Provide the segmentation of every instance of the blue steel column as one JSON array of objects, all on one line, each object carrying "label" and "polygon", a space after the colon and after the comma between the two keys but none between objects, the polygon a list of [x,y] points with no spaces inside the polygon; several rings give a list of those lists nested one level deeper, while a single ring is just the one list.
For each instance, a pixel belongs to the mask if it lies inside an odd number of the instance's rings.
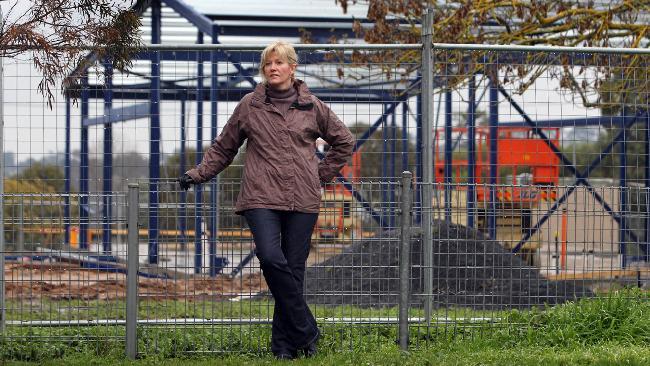
[{"label": "blue steel column", "polygon": [[498,170],[497,161],[498,121],[498,79],[497,68],[491,70],[492,76],[489,80],[489,163],[490,167],[489,172],[489,189],[490,195],[487,212],[488,230],[488,237],[493,240],[496,239],[496,189]]},{"label": "blue steel column", "polygon": [[650,250],[650,105],[648,110],[646,108],[646,122],[645,129],[646,127],[645,146],[645,214],[644,212],[645,220],[645,232],[643,245],[645,246],[644,254],[644,259],[647,263],[650,259],[649,248]]},{"label": "blue steel column", "polygon": [[[210,214],[209,255],[209,275],[212,277],[216,276],[218,271],[216,260],[216,254],[218,230],[218,211],[219,207],[218,196],[219,176],[212,180],[210,192],[210,203],[211,201]],[[217,51],[212,50],[211,53],[211,83],[210,88],[211,118],[211,136],[210,141],[214,140],[217,136],[218,122],[217,118],[218,96],[218,66],[217,68],[218,56]],[[217,33],[217,28],[213,25],[212,34],[212,44],[218,44]]]},{"label": "blue steel column", "polygon": [[88,208],[89,200],[89,165],[88,161],[89,147],[89,134],[88,127],[83,125],[83,121],[88,118],[89,112],[89,102],[88,79],[87,72],[82,76],[81,85],[82,89],[81,94],[81,144],[80,159],[79,212],[79,249],[84,250],[88,249],[88,245],[89,207]]},{"label": "blue steel column", "polygon": [[[619,142],[620,160],[619,172],[620,176],[620,205],[619,210],[620,214],[619,233],[619,243],[621,255],[621,262],[622,268],[626,268],[627,262],[627,251],[626,244],[627,240],[626,229],[627,227],[626,223],[627,211],[627,128],[624,124],[621,131],[623,135],[621,141]],[[623,108],[623,117],[625,117],[627,112],[627,108]]]},{"label": "blue steel column", "polygon": [[[112,172],[113,168],[112,149],[112,123],[104,124],[103,159],[103,212],[102,249],[105,254],[111,253],[111,229],[112,207]],[[113,71],[111,62],[107,59],[104,63],[105,73],[104,108],[105,114],[111,110],[113,102],[112,90],[112,86]]]},{"label": "blue steel column", "polygon": [[[183,175],[186,171],[186,106],[187,102],[185,93],[183,93],[181,99],[181,112],[180,135],[180,146],[179,175]],[[184,190],[180,190],[179,223],[181,247],[182,252],[186,250],[186,242],[187,214],[186,210],[187,196],[187,192]]]},{"label": "blue steel column", "polygon": [[[394,108],[391,115],[391,126],[390,130],[391,134],[391,139],[390,143],[391,147],[390,152],[390,173],[391,181],[396,178],[396,165],[397,143],[397,135],[396,116],[396,112],[397,108]],[[389,196],[391,211],[390,228],[395,227],[395,211],[396,213],[395,190],[396,184],[391,184],[389,188],[390,189]]]},{"label": "blue steel column", "polygon": [[476,133],[475,122],[476,97],[476,84],[475,77],[473,74],[468,83],[469,93],[468,100],[469,106],[467,124],[468,128],[467,132],[468,144],[468,175],[467,198],[467,226],[474,229],[474,223],[476,203],[475,201],[476,167]]},{"label": "blue steel column", "polygon": [[451,222],[451,205],[452,171],[452,155],[453,151],[452,132],[452,94],[450,89],[446,89],[445,94],[445,123],[444,132],[445,136],[444,159],[444,203],[445,221]]},{"label": "blue steel column", "polygon": [[65,141],[64,164],[64,239],[64,243],[69,246],[70,243],[70,220],[71,222],[70,207],[71,181],[71,126],[71,104],[70,97],[66,94],[66,107],[65,111],[66,115],[65,120]]},{"label": "blue steel column", "polygon": [[409,158],[408,129],[408,99],[405,99],[402,104],[402,137],[401,135],[402,143],[402,169],[401,167],[402,172],[409,170],[408,162],[409,164]]},{"label": "blue steel column", "polygon": [[[158,183],[160,175],[160,76],[160,51],[152,51],[151,56],[150,126],[150,127],[149,188],[149,237],[148,260],[150,264],[158,264]],[[152,1],[152,44],[159,44],[161,41],[161,5],[159,0]]]},{"label": "blue steel column", "polygon": [[388,196],[388,183],[386,182],[388,174],[388,166],[389,160],[387,155],[389,150],[388,143],[388,123],[385,109],[386,105],[382,104],[382,139],[383,141],[381,165],[381,174],[382,180],[381,186],[382,200],[381,204],[382,208],[382,221],[388,225],[387,229],[391,227],[390,222],[390,216],[389,212],[390,208]]},{"label": "blue steel column", "polygon": [[[204,74],[202,58],[202,52],[197,51],[197,87],[196,94],[197,118],[196,141],[196,164],[200,163],[202,159],[203,118],[203,80]],[[202,241],[202,185],[194,185],[195,193],[195,255],[194,266],[195,273],[201,273],[203,262],[202,258],[203,254]],[[203,44],[203,33],[199,31],[197,39],[198,44]]]}]

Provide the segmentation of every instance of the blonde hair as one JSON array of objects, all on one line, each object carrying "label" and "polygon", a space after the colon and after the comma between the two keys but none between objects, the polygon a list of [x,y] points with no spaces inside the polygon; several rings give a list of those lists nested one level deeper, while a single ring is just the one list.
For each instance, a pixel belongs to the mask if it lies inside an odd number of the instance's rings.
[{"label": "blonde hair", "polygon": [[[286,62],[290,64],[297,64],[298,60],[296,52],[292,45],[284,41],[275,41],[267,46],[261,53],[261,58],[259,68],[259,73],[262,78],[264,84],[268,83],[267,82],[266,77],[264,73],[264,66],[267,60],[271,53],[275,52],[279,58]],[[295,77],[292,75],[292,79]]]}]

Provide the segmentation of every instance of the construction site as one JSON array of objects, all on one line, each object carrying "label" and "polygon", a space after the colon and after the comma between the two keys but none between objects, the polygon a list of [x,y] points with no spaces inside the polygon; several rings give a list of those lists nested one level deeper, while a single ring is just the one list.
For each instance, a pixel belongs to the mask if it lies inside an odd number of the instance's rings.
[{"label": "construction site", "polygon": [[[351,28],[370,26],[364,14],[324,14],[254,15],[223,12],[206,1],[190,6],[179,0],[161,0],[137,9],[146,46],[138,49],[129,68],[118,70],[98,52],[89,52],[67,77],[51,109],[24,96],[37,88],[39,76],[24,72],[33,65],[18,60],[5,66],[5,156],[3,206],[1,327],[8,330],[126,324],[146,330],[157,326],[244,327],[271,323],[273,300],[262,273],[251,231],[236,209],[247,151],[244,143],[229,167],[213,179],[184,191],[177,178],[202,161],[206,150],[221,132],[240,101],[260,83],[259,56],[266,43],[281,37],[293,43],[299,55],[295,75],[344,122],[354,136],[354,152],[332,182],[321,182],[319,215],[312,234],[303,292],[319,324],[375,325],[401,323],[424,332],[479,324],[496,327],[506,311],[538,309],[580,301],[631,288],[646,290],[650,279],[650,117],[647,101],[620,98],[609,110],[594,104],[603,95],[587,95],[584,100],[567,92],[563,73],[574,72],[589,83],[605,68],[613,73],[629,66],[647,72],[648,55],[608,50],[520,46],[432,44],[426,23],[416,24],[423,41],[410,44],[366,44]],[[326,157],[330,147],[321,138],[313,144],[317,162]],[[525,70],[535,70],[533,80],[517,76]],[[328,43],[333,34],[342,42]],[[312,43],[301,43],[307,33]]]}]

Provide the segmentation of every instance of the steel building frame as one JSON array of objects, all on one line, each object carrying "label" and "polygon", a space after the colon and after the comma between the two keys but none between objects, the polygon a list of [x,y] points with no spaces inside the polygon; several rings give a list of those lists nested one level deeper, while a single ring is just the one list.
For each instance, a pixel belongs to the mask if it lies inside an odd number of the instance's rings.
[{"label": "steel building frame", "polygon": [[[139,118],[150,118],[149,203],[149,242],[148,263],[158,264],[158,187],[160,175],[160,101],[172,100],[181,102],[181,154],[185,153],[186,130],[184,125],[187,100],[195,100],[197,104],[197,164],[202,158],[202,140],[203,102],[210,102],[210,139],[216,137],[218,102],[238,101],[256,85],[253,76],[257,71],[240,67],[239,61],[256,61],[259,52],[242,52],[236,56],[218,49],[220,35],[241,35],[252,36],[262,34],[278,37],[295,37],[300,35],[298,28],[303,27],[313,35],[315,42],[324,43],[333,34],[338,36],[351,33],[351,21],[331,18],[314,18],[314,22],[305,26],[304,20],[290,17],[256,17],[214,16],[202,14],[180,0],[152,0],[148,5],[151,9],[151,47],[137,55],[137,59],[151,60],[151,82],[114,88],[109,60],[98,60],[94,53],[87,56],[87,61],[102,62],[106,68],[106,86],[88,85],[87,68],[79,67],[72,75],[81,77],[81,98],[80,229],[80,249],[88,249],[87,234],[89,225],[88,146],[89,141],[88,128],[94,125],[104,125],[104,158],[102,249],[109,254],[111,250],[111,209],[110,194],[112,190],[112,124]],[[523,245],[563,203],[576,186],[582,184],[620,225],[622,251],[626,233],[636,241],[640,241],[625,224],[625,196],[621,194],[621,212],[615,212],[595,191],[588,181],[589,174],[603,159],[597,157],[585,172],[579,172],[570,160],[551,144],[540,128],[597,125],[604,122],[628,128],[644,117],[650,130],[650,116],[645,112],[630,117],[604,117],[543,121],[533,121],[502,87],[492,82],[488,85],[490,144],[490,194],[488,216],[488,234],[493,239],[496,235],[496,210],[497,156],[496,143],[498,126],[528,126],[554,150],[564,166],[571,170],[576,178],[575,185],[563,195],[512,251],[517,252]],[[405,88],[401,99],[390,101],[380,85],[377,89],[353,87],[339,90],[313,88],[314,94],[327,97],[329,102],[345,102],[345,92],[354,92],[358,102],[384,104],[383,113],[356,142],[355,151],[382,125],[396,126],[396,111],[401,103],[404,129],[407,123],[409,88]],[[198,53],[181,52],[181,47],[156,48],[161,42],[162,23],[161,8],[163,3],[187,20],[197,29],[197,45],[190,47]],[[167,60],[197,62],[197,85],[194,89],[167,82],[161,91],[160,62]],[[423,155],[428,144],[423,139],[422,94],[416,94],[416,175],[418,182],[424,182]],[[235,81],[247,80],[252,87],[232,90],[234,83],[218,83],[217,65],[219,61],[230,61],[238,68]],[[469,85],[468,131],[469,151],[475,151],[476,93],[475,77],[472,75]],[[215,256],[216,252],[218,223],[217,210],[211,209],[208,221],[209,230],[208,248],[210,255],[209,271],[212,276],[216,274]],[[340,175],[339,180],[383,228],[393,226],[388,216],[374,211],[371,204]],[[503,96],[524,119],[521,123],[500,124],[498,116],[499,93]],[[70,192],[70,97],[68,92],[66,100],[65,190]],[[469,167],[470,172],[467,205],[469,226],[474,226],[475,198],[474,154],[470,154]],[[445,147],[444,196],[449,198],[451,186],[452,144],[446,143]],[[89,118],[89,102],[90,98],[103,100],[106,107],[105,117]],[[440,95],[445,95],[445,135],[451,137],[451,119],[452,93],[448,91]],[[149,99],[148,103],[113,110],[112,106],[115,99]],[[195,236],[195,272],[201,272],[202,250],[199,236]],[[391,153],[391,160],[384,159],[381,172],[395,176],[396,158]],[[646,217],[646,230],[641,247],[644,253],[644,260],[648,261],[648,241],[650,237],[650,220]],[[66,197],[65,208],[65,240],[69,243],[70,203]],[[205,62],[211,63],[211,79],[209,92],[203,84]],[[601,156],[618,144],[625,153],[624,130],[605,150]],[[381,193],[385,202],[395,202],[394,189],[389,187]],[[384,136],[392,142],[384,144],[384,152],[396,152],[396,137]],[[626,187],[625,166],[625,154],[621,156],[620,187]],[[215,208],[217,201],[217,180],[211,183],[210,200]],[[403,144],[401,167],[406,171],[408,163],[407,144]],[[646,159],[645,176],[646,188],[650,188],[650,159]],[[436,44],[435,49],[464,49],[462,45],[448,45]],[[213,47],[200,48],[205,35],[211,36]],[[423,202],[417,185],[415,208],[423,209]],[[443,79],[434,77],[433,88],[447,88]],[[451,200],[445,199],[445,216],[450,220]],[[202,218],[198,210],[195,214],[195,227],[202,227]],[[198,204],[202,198],[201,186],[195,188],[195,199]],[[310,54],[305,63],[315,63],[322,59]],[[419,75],[411,81],[411,86],[419,84],[423,78]],[[650,131],[647,137],[646,148],[650,155]],[[421,44],[402,45],[406,48],[421,48]],[[505,59],[515,60],[520,56],[507,54]],[[184,237],[185,222],[181,222],[181,230]],[[186,207],[180,207],[184,218]],[[142,7],[137,10],[142,14],[146,8]],[[181,170],[186,168],[182,157]],[[382,128],[384,134],[389,132],[387,128]],[[625,254],[622,265],[626,265]]]}]

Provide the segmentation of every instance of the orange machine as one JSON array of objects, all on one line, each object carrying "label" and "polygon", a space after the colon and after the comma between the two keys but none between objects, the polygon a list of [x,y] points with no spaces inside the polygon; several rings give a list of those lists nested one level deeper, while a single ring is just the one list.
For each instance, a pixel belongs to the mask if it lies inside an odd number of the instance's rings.
[{"label": "orange machine", "polygon": [[[521,207],[533,205],[540,200],[555,200],[557,196],[556,186],[559,180],[559,158],[543,140],[535,136],[532,129],[524,127],[500,127],[498,131],[497,150],[497,198],[502,204]],[[485,202],[489,200],[489,175],[490,171],[489,156],[489,131],[487,127],[482,126],[476,128],[476,150],[475,169],[477,202]],[[444,159],[440,145],[444,138],[444,130],[440,129],[435,132],[435,148],[434,152],[435,182],[444,184]],[[455,152],[452,164],[452,180],[454,184],[467,183],[468,161],[466,152],[461,158]],[[460,141],[466,145],[467,139],[467,128],[456,127],[452,129],[453,135],[452,141]],[[544,133],[556,147],[558,143],[559,128],[545,128]],[[462,150],[467,151],[466,147]]]},{"label": "orange machine", "polygon": [[[512,249],[532,226],[536,212],[536,207],[543,201],[556,201],[560,162],[558,157],[547,143],[535,135],[532,129],[523,127],[499,127],[497,145],[496,228],[496,238],[506,249]],[[452,194],[451,198],[452,221],[463,225],[467,225],[467,188],[469,167],[467,149],[467,128],[453,128],[452,142],[458,145],[454,150],[452,164]],[[475,159],[476,227],[485,230],[488,224],[488,204],[490,197],[489,128],[481,126],[476,128],[476,155]],[[444,158],[441,146],[444,139],[444,129],[435,131],[434,169],[437,186],[434,205],[437,217],[441,218],[445,216],[444,201]],[[521,248],[520,253],[529,264],[536,266],[539,262],[538,250],[544,239],[539,232]],[[557,146],[560,132],[558,128],[546,128],[542,130],[553,145]]]}]

